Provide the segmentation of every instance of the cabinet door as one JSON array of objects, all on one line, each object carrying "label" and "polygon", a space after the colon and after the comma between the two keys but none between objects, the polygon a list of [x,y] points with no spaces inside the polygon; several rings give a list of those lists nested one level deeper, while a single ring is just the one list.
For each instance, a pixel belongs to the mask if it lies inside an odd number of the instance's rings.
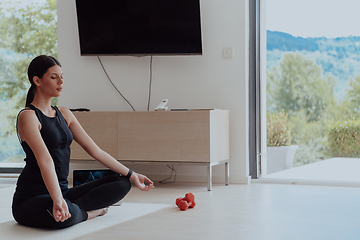
[{"label": "cabinet door", "polygon": [[118,155],[119,159],[125,160],[180,161],[209,162],[210,158],[210,122],[209,111],[164,112],[120,112],[118,116],[118,128],[119,132],[118,139],[119,148]]},{"label": "cabinet door", "polygon": [[[117,147],[118,143],[117,138],[117,112],[74,112],[75,115],[80,123],[84,129],[99,147],[112,156],[117,159]],[[71,159],[83,159],[88,160],[93,158],[91,157],[74,141],[71,146]]]}]

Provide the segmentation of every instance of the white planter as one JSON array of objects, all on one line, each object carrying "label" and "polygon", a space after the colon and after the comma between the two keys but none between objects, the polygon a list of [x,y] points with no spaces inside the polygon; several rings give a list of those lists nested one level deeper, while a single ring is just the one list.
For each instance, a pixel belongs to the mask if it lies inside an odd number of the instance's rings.
[{"label": "white planter", "polygon": [[269,174],[280,171],[292,168],[293,164],[293,160],[297,149],[299,149],[299,145],[291,145],[291,146],[269,147],[267,147],[267,174]]}]

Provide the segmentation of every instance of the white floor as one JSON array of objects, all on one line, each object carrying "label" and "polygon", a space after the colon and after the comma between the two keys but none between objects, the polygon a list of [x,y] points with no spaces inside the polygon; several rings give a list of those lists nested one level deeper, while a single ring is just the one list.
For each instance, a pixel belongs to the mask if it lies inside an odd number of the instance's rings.
[{"label": "white floor", "polygon": [[[168,206],[147,214],[141,214],[142,210],[138,209],[139,216],[135,218],[94,230],[93,227],[101,223],[121,217],[121,213],[110,209],[109,214],[87,222],[87,232],[79,225],[66,230],[47,232],[48,239],[56,239],[59,234],[64,234],[61,239],[76,239],[80,240],[99,239],[182,239],[202,239],[281,240],[320,240],[325,239],[356,240],[360,239],[360,189],[348,187],[312,186],[303,185],[254,183],[247,185],[240,185],[232,184],[228,186],[215,184],[211,192],[207,191],[206,184],[177,183],[173,184],[156,184],[156,188],[149,192],[142,192],[134,187],[124,201],[125,203],[147,205],[158,204]],[[3,219],[11,217],[11,197],[14,187],[14,180],[0,178],[0,223],[1,232],[0,239],[29,239],[30,236],[39,235],[42,231],[34,229],[28,229],[21,233],[24,229],[14,223]],[[196,198],[196,208],[181,212],[174,204],[176,198],[184,196],[188,192],[193,192]],[[81,236],[71,234],[77,231],[82,231]],[[21,231],[11,233],[11,229]],[[125,204],[119,208],[127,208]],[[24,238],[18,238],[19,234]]]}]

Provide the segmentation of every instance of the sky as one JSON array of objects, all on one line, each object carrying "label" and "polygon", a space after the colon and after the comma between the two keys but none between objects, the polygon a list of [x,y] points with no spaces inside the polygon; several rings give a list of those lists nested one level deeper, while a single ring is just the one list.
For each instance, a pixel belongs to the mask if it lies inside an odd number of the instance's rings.
[{"label": "sky", "polygon": [[360,0],[266,0],[266,30],[285,32],[297,37],[324,37],[331,38],[353,36],[360,36]]}]

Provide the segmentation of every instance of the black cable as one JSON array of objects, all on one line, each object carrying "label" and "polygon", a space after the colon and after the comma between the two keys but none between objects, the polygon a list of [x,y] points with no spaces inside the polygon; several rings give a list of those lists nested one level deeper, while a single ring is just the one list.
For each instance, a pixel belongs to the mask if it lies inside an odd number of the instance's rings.
[{"label": "black cable", "polygon": [[147,111],[149,111],[150,105],[151,93],[152,77],[152,67],[153,57],[151,54],[150,63],[150,78],[149,87],[149,91],[148,102]]},{"label": "black cable", "polygon": [[[175,183],[176,179],[176,176],[177,174],[172,164],[171,168],[169,165],[166,166],[172,170],[170,175],[171,176],[163,180],[162,180],[158,182],[164,184],[167,183]],[[165,182],[170,179],[171,179],[173,172],[175,172],[174,179],[172,182]]]},{"label": "black cable", "polygon": [[108,79],[113,86],[122,97],[130,106],[133,110],[134,111],[135,111],[134,107],[132,105],[124,96],[118,89],[114,84],[110,78],[102,63],[102,62],[99,56],[97,56],[98,59]]}]

